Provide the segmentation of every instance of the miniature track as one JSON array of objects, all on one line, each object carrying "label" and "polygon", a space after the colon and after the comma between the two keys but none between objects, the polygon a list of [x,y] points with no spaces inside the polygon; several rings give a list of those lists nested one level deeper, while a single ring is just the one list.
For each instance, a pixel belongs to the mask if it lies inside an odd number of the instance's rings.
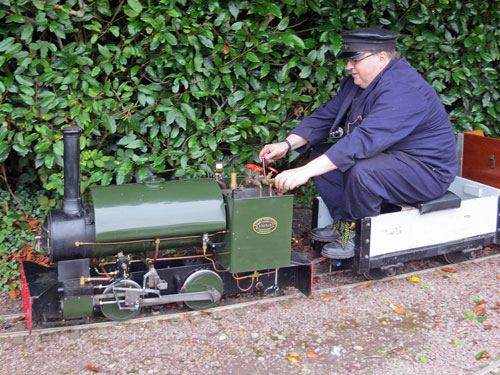
[{"label": "miniature track", "polygon": [[[120,324],[131,324],[175,319],[203,314],[209,314],[216,312],[238,309],[253,305],[261,305],[278,302],[294,298],[308,298],[297,292],[291,292],[285,295],[279,296],[256,297],[252,296],[242,303],[241,298],[231,297],[226,297],[224,300],[225,305],[211,308],[209,312],[205,311],[198,311],[186,310],[186,308],[176,308],[169,311],[154,312],[150,313],[146,316],[136,318],[125,321],[107,321],[46,328],[38,328],[34,329],[30,332],[26,330],[14,330],[7,332],[0,332],[0,338],[9,338],[33,335],[46,335],[54,333],[111,327]],[[314,288],[314,293],[328,293],[335,290],[355,288],[368,283],[380,283],[388,280],[405,278],[425,273],[433,269],[446,266],[444,263],[439,264],[434,261],[430,266],[426,263],[428,267],[424,268],[412,267],[416,269],[398,275],[378,280],[368,281],[361,276],[352,274],[349,270],[341,270],[322,272],[314,275],[316,288]],[[18,328],[23,323],[24,319],[22,312],[21,314],[10,314],[0,315],[0,321],[4,325],[3,329],[13,329]],[[484,254],[478,258],[459,263],[461,264],[478,263],[491,259],[500,258],[500,253],[495,252],[492,254]]]}]

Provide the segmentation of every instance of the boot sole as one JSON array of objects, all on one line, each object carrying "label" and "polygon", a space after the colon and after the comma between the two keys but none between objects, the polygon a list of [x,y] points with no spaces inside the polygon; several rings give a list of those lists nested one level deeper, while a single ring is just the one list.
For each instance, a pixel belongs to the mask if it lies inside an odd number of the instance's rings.
[{"label": "boot sole", "polygon": [[354,251],[351,255],[351,253],[348,254],[344,253],[340,253],[334,254],[329,252],[321,251],[321,255],[327,258],[334,259],[348,259],[354,257]]},{"label": "boot sole", "polygon": [[311,233],[311,239],[316,240],[314,241],[325,242],[329,243],[333,242],[338,239],[338,236],[327,237],[314,235],[315,234]]}]

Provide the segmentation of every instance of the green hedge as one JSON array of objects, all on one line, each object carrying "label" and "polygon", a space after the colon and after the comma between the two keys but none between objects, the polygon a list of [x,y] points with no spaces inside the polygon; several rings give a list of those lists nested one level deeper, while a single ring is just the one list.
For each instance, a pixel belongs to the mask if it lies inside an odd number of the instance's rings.
[{"label": "green hedge", "polygon": [[121,183],[139,180],[154,172],[171,177],[190,177],[204,175],[216,159],[224,159],[228,169],[236,169],[253,159],[263,143],[283,139],[302,117],[334,94],[345,71],[343,62],[334,60],[341,47],[340,31],[369,26],[383,26],[400,32],[399,46],[405,56],[435,87],[449,112],[456,130],[482,129],[490,136],[500,137],[498,90],[498,48],[500,12],[499,2],[469,1],[359,1],[287,0],[281,1],[155,0],[146,1],[132,0],[112,1],[0,0],[0,163],[5,163],[13,184],[40,180],[44,189],[62,192],[62,127],[70,123],[84,128],[82,163],[83,185]]},{"label": "green hedge", "polygon": [[407,0],[391,1],[285,0],[281,1],[157,0],[84,1],[80,0],[0,0],[0,265],[0,289],[5,291],[17,288],[18,267],[15,258],[31,251],[33,222],[28,218],[43,215],[62,193],[62,128],[68,124],[82,126],[82,186],[137,181],[152,173],[176,178],[206,175],[215,160],[223,159],[229,170],[238,170],[245,163],[254,160],[263,143],[280,140],[308,113],[334,95],[345,72],[344,62],[334,60],[341,48],[340,31],[361,27],[384,26],[400,32],[399,45],[403,53],[437,90],[451,117],[456,131],[480,129],[490,136],[500,137],[498,90],[498,47],[500,15],[499,2],[434,0],[414,2]]}]

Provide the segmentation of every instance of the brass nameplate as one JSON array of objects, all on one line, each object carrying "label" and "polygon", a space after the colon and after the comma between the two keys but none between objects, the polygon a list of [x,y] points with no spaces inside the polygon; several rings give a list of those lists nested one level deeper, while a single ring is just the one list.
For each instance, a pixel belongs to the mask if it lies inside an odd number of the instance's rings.
[{"label": "brass nameplate", "polygon": [[275,231],[278,225],[278,223],[274,218],[270,217],[264,217],[257,219],[253,224],[253,231],[258,234],[269,234]]}]

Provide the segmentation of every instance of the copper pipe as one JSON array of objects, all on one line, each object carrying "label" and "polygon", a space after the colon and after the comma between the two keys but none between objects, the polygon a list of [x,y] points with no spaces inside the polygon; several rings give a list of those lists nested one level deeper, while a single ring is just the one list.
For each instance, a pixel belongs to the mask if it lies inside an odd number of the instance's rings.
[{"label": "copper pipe", "polygon": [[96,273],[96,274],[101,275],[105,275],[105,277],[109,279],[111,278],[109,274],[106,270],[102,264],[100,264],[100,266],[103,272],[99,272],[97,268],[95,266],[94,269]]},{"label": "copper pipe", "polygon": [[155,250],[155,255],[153,260],[153,264],[158,259],[159,247],[160,243],[160,239],[156,239],[155,242],[156,245]]},{"label": "copper pipe", "polygon": [[[202,236],[198,235],[194,235],[192,236],[186,236],[174,237],[154,239],[132,240],[128,241],[108,242],[102,242],[98,243],[90,242],[81,242],[75,241],[75,246],[88,245],[107,245],[126,244],[130,244],[148,242],[153,242],[158,240],[161,241],[169,241],[174,240],[185,239],[202,238]],[[220,234],[226,233],[226,231],[220,231],[208,235],[208,236],[212,236]]]},{"label": "copper pipe", "polygon": [[112,278],[98,277],[90,277],[85,279],[87,281],[108,281]]},{"label": "copper pipe", "polygon": [[[208,254],[204,255],[199,255],[187,256],[175,257],[159,258],[155,261],[173,260],[188,259],[198,258],[201,258],[209,256],[210,257],[214,255],[212,254]],[[113,262],[105,262],[99,264],[100,266],[113,265],[117,263]],[[143,260],[131,260],[130,263],[134,263],[143,262]]]}]

